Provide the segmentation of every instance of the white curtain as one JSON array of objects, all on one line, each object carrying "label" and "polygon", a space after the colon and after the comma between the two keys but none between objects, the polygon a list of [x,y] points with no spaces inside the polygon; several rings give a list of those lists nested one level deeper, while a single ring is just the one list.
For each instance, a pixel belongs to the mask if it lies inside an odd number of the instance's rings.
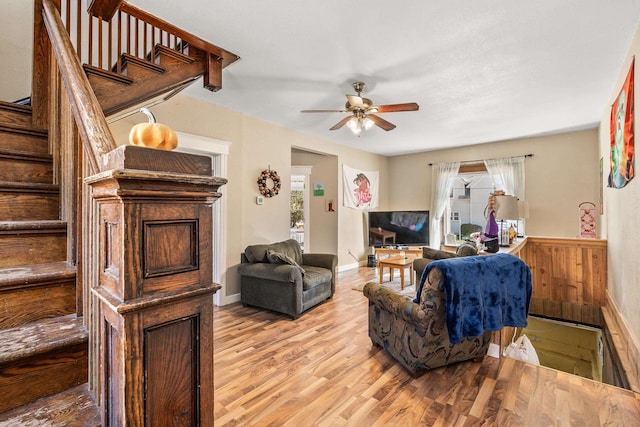
[{"label": "white curtain", "polygon": [[504,188],[502,188],[506,194],[515,196],[521,200],[525,200],[525,156],[514,157],[499,159],[493,159],[484,161],[488,174],[492,176],[498,176],[502,180]]},{"label": "white curtain", "polygon": [[454,162],[452,163],[445,163],[432,165],[432,192],[431,207],[430,211],[432,216],[431,220],[430,235],[430,244],[431,248],[440,249],[442,234],[442,221],[443,215],[450,202],[450,195],[454,181],[458,173],[460,166],[460,162]]}]

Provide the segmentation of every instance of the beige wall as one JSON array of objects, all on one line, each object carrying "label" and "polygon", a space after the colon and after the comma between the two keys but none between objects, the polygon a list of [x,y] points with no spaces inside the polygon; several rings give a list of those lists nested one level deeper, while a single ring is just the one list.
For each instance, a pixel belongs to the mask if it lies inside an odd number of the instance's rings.
[{"label": "beige wall", "polygon": [[0,15],[0,36],[3,40],[0,44],[0,55],[3,67],[2,71],[3,77],[0,81],[0,100],[11,102],[30,96],[31,92],[33,37],[33,30],[34,2],[22,0],[3,0],[2,5],[4,13]]},{"label": "beige wall", "polygon": [[[365,260],[368,249],[365,238],[362,212],[342,207],[341,172],[343,164],[359,169],[380,171],[381,202],[386,204],[387,184],[387,158],[338,144],[266,122],[186,96],[179,95],[166,102],[152,108],[158,122],[169,125],[177,131],[231,142],[228,170],[228,183],[222,191],[227,200],[227,270],[223,278],[223,297],[233,297],[239,293],[239,279],[236,272],[241,253],[247,245],[289,239],[289,201],[290,183],[288,179],[283,179],[281,193],[277,196],[266,200],[261,207],[254,202],[258,193],[256,181],[260,172],[270,166],[284,177],[290,176],[292,161],[292,147],[329,156],[318,170],[329,194],[335,195],[337,212],[331,216],[334,220],[325,221],[323,200],[320,207],[314,205],[314,214],[323,212],[318,223],[328,229],[317,231],[313,229],[312,246],[321,250],[336,253],[341,267],[356,263],[349,250],[360,260]],[[111,125],[111,129],[119,143],[125,143],[131,126],[147,119],[139,113]],[[366,137],[360,137],[358,144],[366,143]],[[319,237],[315,233],[327,234]]]},{"label": "beige wall", "polygon": [[525,191],[530,210],[530,217],[526,222],[526,231],[528,235],[563,237],[576,237],[578,233],[578,205],[585,200],[599,204],[599,190],[598,133],[596,129],[575,132],[484,144],[475,146],[400,156],[390,158],[390,185],[389,204],[391,209],[430,209],[431,191],[431,168],[427,164],[447,162],[497,158],[530,154],[535,156],[526,159],[525,164],[526,175]]},{"label": "beige wall", "polygon": [[[338,176],[339,170],[337,157],[308,152],[302,152],[298,150],[293,151],[291,165],[312,167],[309,183],[309,205],[310,227],[309,246],[305,245],[306,252],[315,253],[337,253],[338,245],[338,212],[337,208],[338,194]],[[313,196],[313,186],[316,182],[324,184],[324,196]],[[333,200],[335,212],[328,212],[325,205],[327,200]]]},{"label": "beige wall", "polygon": [[[640,31],[637,30],[628,53],[612,91],[608,104],[603,107],[603,113],[600,125],[600,136],[599,149],[604,165],[603,181],[604,193],[603,235],[608,241],[608,291],[633,334],[636,347],[640,341],[640,272],[640,253],[637,236],[640,232],[640,222],[637,217],[640,210],[640,177],[637,176],[622,189],[606,188],[607,177],[609,173],[610,107],[617,97],[631,65],[632,57],[640,55]],[[638,112],[638,89],[638,62],[636,58],[634,99],[635,111]],[[636,116],[634,123],[635,145],[638,146],[638,121]],[[639,165],[636,158],[635,166],[637,171]]]}]

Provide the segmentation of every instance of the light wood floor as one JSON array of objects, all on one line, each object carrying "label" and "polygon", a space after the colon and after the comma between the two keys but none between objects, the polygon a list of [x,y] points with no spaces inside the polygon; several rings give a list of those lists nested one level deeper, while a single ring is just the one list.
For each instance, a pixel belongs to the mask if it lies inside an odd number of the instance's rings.
[{"label": "light wood floor", "polygon": [[415,379],[380,348],[373,346],[367,334],[367,299],[352,287],[375,278],[375,269],[363,267],[340,274],[336,294],[332,300],[313,309],[294,321],[275,313],[235,304],[215,310],[215,404],[216,426],[301,426],[448,425],[613,426],[640,426],[640,395],[569,374],[508,359],[485,358],[480,362],[467,362],[431,371]]}]

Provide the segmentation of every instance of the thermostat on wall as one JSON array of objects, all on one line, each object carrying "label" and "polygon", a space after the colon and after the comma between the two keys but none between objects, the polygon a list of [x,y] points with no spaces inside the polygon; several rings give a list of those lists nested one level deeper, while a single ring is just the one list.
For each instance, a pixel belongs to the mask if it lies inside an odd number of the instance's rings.
[{"label": "thermostat on wall", "polygon": [[256,199],[256,204],[259,205],[263,205],[264,203],[264,197],[262,196],[257,196]]}]

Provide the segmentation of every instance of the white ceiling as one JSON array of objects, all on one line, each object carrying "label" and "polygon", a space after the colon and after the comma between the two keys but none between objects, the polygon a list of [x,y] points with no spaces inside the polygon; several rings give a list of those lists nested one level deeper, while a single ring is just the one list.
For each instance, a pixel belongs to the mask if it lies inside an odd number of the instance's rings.
[{"label": "white ceiling", "polygon": [[[216,93],[207,92],[199,83],[187,89],[186,94],[277,124],[374,153],[392,155],[469,145],[596,126],[605,110],[640,18],[640,0],[541,0],[535,1],[513,0],[343,1],[257,0],[129,0],[134,4],[242,57],[223,71],[223,89]],[[334,132],[328,129],[345,116],[341,113],[301,114],[302,109],[343,109],[346,93],[354,93],[351,83],[359,79],[369,87],[363,94],[378,104],[416,102],[421,106],[418,112],[387,113],[381,116],[397,125],[397,129],[387,132],[375,127],[357,138],[345,127]]]}]

